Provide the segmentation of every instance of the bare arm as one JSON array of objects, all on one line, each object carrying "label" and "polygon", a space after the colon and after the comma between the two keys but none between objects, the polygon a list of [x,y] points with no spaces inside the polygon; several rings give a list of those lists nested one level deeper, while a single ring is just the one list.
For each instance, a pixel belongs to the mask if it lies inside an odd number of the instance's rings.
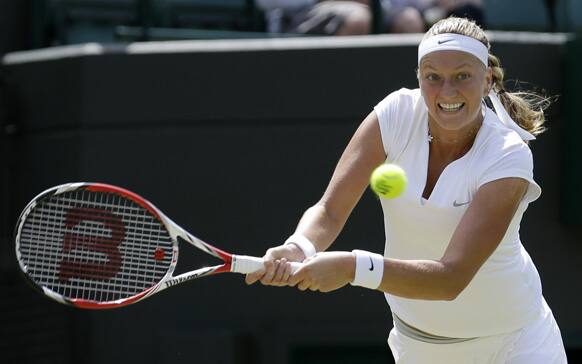
[{"label": "bare arm", "polygon": [[[340,158],[329,184],[322,198],[313,206],[305,211],[295,231],[304,235],[314,244],[317,251],[324,251],[329,247],[341,231],[351,212],[361,197],[369,182],[369,175],[376,166],[384,162],[386,158],[381,139],[379,124],[375,112],[371,112],[360,125]],[[290,266],[282,263],[289,261],[303,261],[305,257],[300,249],[293,245],[285,245],[269,249],[264,258],[266,267],[265,271],[254,274],[250,274],[245,278],[248,285],[260,279],[263,284],[286,285],[290,274]]]},{"label": "bare arm", "polygon": [[305,235],[314,243],[317,251],[324,251],[331,245],[343,228],[349,216],[368,185],[370,175],[374,168],[385,161],[386,157],[382,144],[377,116],[372,111],[362,123],[347,146],[338,163],[328,186],[320,201],[305,212],[298,225],[296,232]]},{"label": "bare arm", "polygon": [[[442,258],[438,260],[404,260],[384,258],[384,273],[379,290],[406,298],[430,300],[452,300],[465,289],[479,269],[498,246],[510,223],[528,186],[528,181],[518,178],[505,178],[485,184],[478,191],[459,224]],[[289,283],[301,289],[328,291],[341,287],[353,280],[354,274],[355,259],[351,253],[346,252],[323,253],[308,261],[305,267],[290,278]],[[325,274],[330,270],[335,271],[335,275]]]},{"label": "bare arm", "polygon": [[[438,260],[412,260],[384,259],[384,274],[379,290],[407,298],[431,300],[452,300],[466,287],[483,264],[498,246],[510,223],[528,186],[528,181],[518,178],[504,178],[483,185],[478,191],[459,224],[443,256]],[[299,222],[296,232],[305,235],[313,242],[318,252],[326,251],[341,231],[346,221],[368,184],[370,172],[385,159],[378,122],[376,115],[373,111],[359,127],[340,159],[325,193],[318,203],[307,210]],[[263,284],[287,285],[297,285],[299,289],[329,291],[343,286],[352,281],[354,277],[355,258],[352,253],[346,252],[321,253],[308,260],[305,266],[291,277],[289,265],[274,263],[280,258],[284,264],[288,259],[300,261],[305,258],[299,249],[292,245],[269,249],[266,256],[267,268],[265,273],[247,276],[247,284],[260,279]]]},{"label": "bare arm", "polygon": [[442,258],[437,261],[426,260],[408,261],[389,259],[385,259],[385,271],[380,290],[403,297],[430,300],[451,300],[457,297],[466,287],[483,264],[490,256],[497,247],[505,234],[510,223],[528,186],[528,181],[518,178],[505,178],[485,184],[479,189],[474,198],[461,220]]}]

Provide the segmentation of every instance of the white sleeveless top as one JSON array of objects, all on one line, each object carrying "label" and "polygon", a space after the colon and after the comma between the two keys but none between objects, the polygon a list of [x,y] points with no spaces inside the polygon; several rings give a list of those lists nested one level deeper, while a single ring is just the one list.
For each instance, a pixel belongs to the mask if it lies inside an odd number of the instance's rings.
[{"label": "white sleeveless top", "polygon": [[402,89],[389,95],[375,107],[380,126],[382,139],[388,162],[398,164],[406,171],[409,182],[404,194],[395,199],[381,199],[386,235],[385,256],[391,258],[436,260],[441,258],[461,218],[479,187],[488,182],[505,177],[520,177],[530,182],[528,190],[498,247],[484,264],[463,292],[454,301],[435,301],[408,299],[389,294],[385,295],[392,311],[402,320],[418,329],[434,335],[459,338],[466,338],[499,334],[519,329],[535,318],[542,306],[541,285],[539,275],[530,257],[521,244],[519,234],[520,222],[528,204],[539,197],[541,190],[533,179],[533,162],[530,149],[514,131],[503,126],[492,111],[487,108],[483,123],[469,152],[446,167],[440,176],[429,198],[423,201],[422,194],[426,183],[429,149],[428,136],[428,111],[419,90]]}]

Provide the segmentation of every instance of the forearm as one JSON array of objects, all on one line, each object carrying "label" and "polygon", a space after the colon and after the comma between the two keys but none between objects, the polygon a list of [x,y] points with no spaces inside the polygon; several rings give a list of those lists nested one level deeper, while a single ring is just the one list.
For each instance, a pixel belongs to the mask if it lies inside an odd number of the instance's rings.
[{"label": "forearm", "polygon": [[468,282],[465,282],[462,274],[456,272],[454,268],[439,261],[429,260],[404,260],[384,258],[384,271],[382,280],[378,289],[396,296],[413,299],[432,300],[453,300],[464,288]]},{"label": "forearm", "polygon": [[464,274],[461,274],[440,261],[424,260],[402,260],[386,258],[378,254],[363,251],[345,252],[331,252],[319,253],[309,260],[299,272],[291,277],[289,284],[293,286],[299,283],[298,288],[302,290],[308,289],[326,292],[334,290],[349,284],[380,290],[398,296],[411,299],[448,301],[455,299],[466,285],[470,279],[463,280]]},{"label": "forearm", "polygon": [[369,184],[369,177],[375,167],[384,161],[386,157],[381,139],[378,119],[375,112],[371,112],[362,123],[354,135],[340,158],[329,184],[320,201],[305,212],[298,225],[296,233],[304,235],[315,245],[316,251],[323,251],[329,248],[343,228],[349,216]]},{"label": "forearm", "polygon": [[295,232],[297,234],[301,234],[308,238],[313,244],[317,252],[328,250],[329,247],[337,237],[345,224],[345,219],[340,219],[331,215],[326,207],[324,203],[319,203],[306,210],[299,222]]}]

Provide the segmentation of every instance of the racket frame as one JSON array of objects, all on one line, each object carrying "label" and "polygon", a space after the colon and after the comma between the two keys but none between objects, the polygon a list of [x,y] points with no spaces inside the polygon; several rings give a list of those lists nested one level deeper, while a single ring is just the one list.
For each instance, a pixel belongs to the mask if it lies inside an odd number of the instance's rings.
[{"label": "racket frame", "polygon": [[[18,220],[14,234],[16,255],[20,268],[29,282],[47,296],[61,303],[85,309],[106,309],[126,306],[135,303],[163,290],[194,279],[209,275],[227,272],[248,273],[260,270],[264,267],[262,258],[230,254],[207,243],[189,233],[169,218],[150,202],[137,194],[123,188],[103,183],[77,182],[64,184],[50,188],[40,193],[25,207]],[[135,202],[147,210],[159,221],[163,224],[170,236],[172,243],[172,256],[170,265],[165,274],[156,284],[135,295],[114,301],[102,302],[77,298],[68,298],[36,282],[28,273],[27,268],[23,261],[20,249],[20,242],[22,230],[27,217],[39,203],[39,202],[52,196],[74,191],[83,190],[116,194]],[[223,264],[194,270],[173,277],[178,260],[179,252],[179,238],[210,255],[222,260]]]}]

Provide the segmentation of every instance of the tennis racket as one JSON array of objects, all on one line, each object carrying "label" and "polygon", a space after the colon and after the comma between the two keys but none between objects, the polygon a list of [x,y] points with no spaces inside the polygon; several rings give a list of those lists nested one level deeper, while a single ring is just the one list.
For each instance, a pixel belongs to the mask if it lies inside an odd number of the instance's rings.
[{"label": "tennis racket", "polygon": [[[51,188],[41,193],[28,204],[20,216],[15,230],[16,254],[20,267],[28,279],[47,296],[61,303],[87,309],[106,309],[124,306],[140,301],[167,288],[201,277],[226,272],[248,274],[264,268],[262,258],[230,254],[202,241],[178,226],[147,200],[134,193],[119,187],[97,183],[70,183]],[[223,264],[197,269],[173,277],[178,258],[178,240],[184,240],[206,253],[222,260]],[[301,263],[292,263],[292,270],[296,271]]]}]

